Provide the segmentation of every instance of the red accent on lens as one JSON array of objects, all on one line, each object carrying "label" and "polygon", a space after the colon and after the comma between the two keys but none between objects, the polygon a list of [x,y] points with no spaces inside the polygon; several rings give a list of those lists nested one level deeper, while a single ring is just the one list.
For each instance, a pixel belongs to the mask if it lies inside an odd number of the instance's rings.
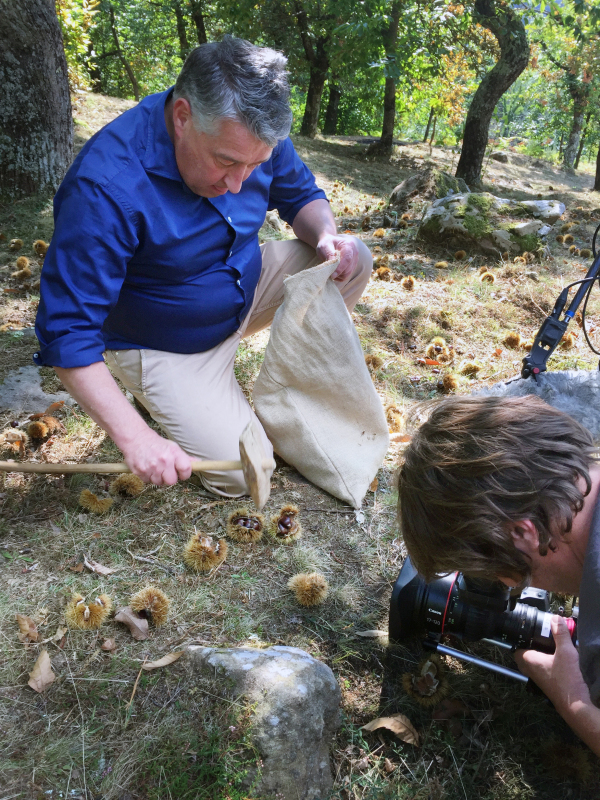
[{"label": "red accent on lens", "polygon": [[572,637],[574,636],[576,629],[576,624],[575,620],[571,617],[567,617],[569,618],[565,618],[565,621],[571,636]]},{"label": "red accent on lens", "polygon": [[534,374],[539,374],[540,371],[539,368],[533,368],[533,370],[532,370]]},{"label": "red accent on lens", "polygon": [[457,571],[454,575],[454,579],[451,584],[449,590],[446,604],[443,615],[441,629],[441,633],[443,633],[445,625],[446,617],[447,612],[451,595],[453,589],[459,573]]}]

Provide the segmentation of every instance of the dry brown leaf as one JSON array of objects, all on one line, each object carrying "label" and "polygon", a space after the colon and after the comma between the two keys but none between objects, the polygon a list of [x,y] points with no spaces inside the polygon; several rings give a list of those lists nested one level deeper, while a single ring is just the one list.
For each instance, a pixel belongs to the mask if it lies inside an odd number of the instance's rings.
[{"label": "dry brown leaf", "polygon": [[66,401],[62,400],[50,404],[44,413],[44,415],[52,415],[56,411],[60,409],[64,406],[65,402]]},{"label": "dry brown leaf", "polygon": [[155,669],[166,666],[172,663],[177,660],[182,656],[184,651],[177,651],[169,654],[158,660],[151,662],[146,662],[141,665],[141,668],[146,671],[154,670]]},{"label": "dry brown leaf", "polygon": [[116,643],[114,639],[106,638],[101,646],[101,649],[106,652],[113,652],[116,648]]},{"label": "dry brown leaf", "polygon": [[16,615],[16,619],[18,623],[20,632],[18,635],[19,640],[24,643],[33,642],[38,642],[38,633],[36,624],[31,618],[18,612]]},{"label": "dry brown leaf", "polygon": [[29,675],[28,685],[36,692],[41,693],[45,691],[54,681],[56,677],[52,670],[50,658],[45,648],[40,654],[32,671]]},{"label": "dry brown leaf", "polygon": [[390,442],[393,443],[409,442],[412,437],[407,434],[396,433],[390,435]]},{"label": "dry brown leaf", "polygon": [[50,642],[56,643],[61,641],[66,634],[68,630],[65,626],[63,629],[60,625],[54,635],[42,641],[41,644],[44,644]]},{"label": "dry brown leaf", "polygon": [[88,560],[88,558],[84,556],[84,564],[87,568],[93,572],[102,576],[107,576],[115,572],[115,570],[111,568],[106,567],[98,562],[92,560]]},{"label": "dry brown leaf", "polygon": [[81,562],[74,566],[69,566],[69,570],[75,573],[80,573],[82,572],[84,568],[84,564]]},{"label": "dry brown leaf", "polygon": [[371,483],[369,487],[369,491],[374,492],[376,492],[378,488],[378,479],[376,476]]},{"label": "dry brown leaf", "polygon": [[416,746],[420,746],[420,738],[418,733],[408,718],[402,714],[396,714],[386,717],[380,717],[365,725],[360,729],[368,731],[373,731],[383,727],[391,731],[403,741]]},{"label": "dry brown leaf", "polygon": [[368,629],[370,630],[359,631],[355,631],[355,635],[366,638],[373,638],[384,637],[388,636],[388,632],[374,629]]},{"label": "dry brown leaf", "polygon": [[133,638],[138,641],[142,641],[147,639],[149,634],[148,631],[149,627],[148,620],[138,616],[128,605],[118,610],[114,618],[117,621],[121,622],[126,625],[129,629]]},{"label": "dry brown leaf", "polygon": [[389,759],[390,758],[385,758],[384,761],[384,768],[386,772],[388,774],[392,772],[396,769],[396,765],[393,764]]}]

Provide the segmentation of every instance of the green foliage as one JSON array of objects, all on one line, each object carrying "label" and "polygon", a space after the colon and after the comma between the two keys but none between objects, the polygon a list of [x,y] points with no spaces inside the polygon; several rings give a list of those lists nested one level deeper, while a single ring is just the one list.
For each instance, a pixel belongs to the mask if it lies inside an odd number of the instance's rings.
[{"label": "green foliage", "polygon": [[56,6],[57,14],[61,27],[69,74],[69,83],[71,91],[90,88],[89,74],[85,66],[86,61],[89,57],[92,45],[91,44],[90,29],[94,22],[94,18],[97,13],[100,0],[56,0]]}]

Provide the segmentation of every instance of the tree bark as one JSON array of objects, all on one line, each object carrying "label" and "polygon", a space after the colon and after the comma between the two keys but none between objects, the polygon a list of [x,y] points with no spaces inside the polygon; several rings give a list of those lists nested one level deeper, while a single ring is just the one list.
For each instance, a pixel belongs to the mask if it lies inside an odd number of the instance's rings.
[{"label": "tree bark", "polygon": [[588,111],[585,122],[585,126],[581,135],[579,146],[575,160],[574,169],[577,170],[579,166],[579,164],[583,151],[586,141],[587,134],[592,113],[591,111]]},{"label": "tree bark", "polygon": [[455,175],[465,180],[467,184],[478,186],[481,181],[481,171],[488,140],[489,127],[492,115],[499,99],[521,74],[528,64],[530,51],[524,26],[521,20],[512,9],[499,0],[475,0],[475,20],[483,27],[487,28],[496,38],[500,47],[501,55],[495,66],[485,75],[473,97],[467,116],[463,136],[463,144]]},{"label": "tree bark", "polygon": [[308,18],[307,13],[297,1],[295,5],[295,16],[309,69],[310,76],[308,89],[300,135],[314,138],[318,131],[318,123],[323,89],[329,70],[329,59],[327,51],[331,37],[330,33],[326,33],[314,38],[309,31]]},{"label": "tree bark", "polygon": [[[379,141],[368,147],[368,153],[377,155],[388,156],[392,154],[396,107],[396,79],[388,74],[385,79],[382,131]],[[395,51],[397,42],[400,13],[400,2],[396,0],[389,9],[388,24],[381,30],[381,34],[388,63],[395,69],[396,60]]]},{"label": "tree bark", "polygon": [[578,150],[582,132],[584,125],[585,112],[587,108],[589,100],[589,84],[582,84],[578,82],[576,78],[568,74],[567,79],[569,86],[569,92],[574,102],[573,109],[573,120],[563,158],[563,167],[566,172],[570,173],[574,173],[574,163]]},{"label": "tree bark", "polygon": [[140,98],[140,91],[138,82],[134,72],[126,57],[122,50],[118,36],[115,20],[114,10],[112,4],[109,7],[109,13],[111,30],[117,53],[123,65],[132,85],[135,100],[139,102]]},{"label": "tree bark", "polygon": [[339,109],[339,104],[341,97],[341,87],[332,79],[329,83],[329,97],[325,117],[323,133],[327,135],[334,135],[337,133]]},{"label": "tree bark", "polygon": [[597,191],[600,192],[600,145],[599,148],[596,161],[596,165],[595,182],[593,187],[593,191]]},{"label": "tree bark", "polygon": [[73,151],[73,129],[67,69],[61,32],[53,0],[0,0],[0,147],[0,194],[7,199],[56,190],[71,163]]},{"label": "tree bark", "polygon": [[198,43],[203,44],[208,42],[204,17],[203,15],[202,0],[192,0],[191,7],[191,15],[196,28]]},{"label": "tree bark", "polygon": [[185,17],[180,2],[175,2],[173,9],[175,14],[176,19],[177,33],[179,41],[180,51],[180,58],[184,62],[190,50],[189,42],[187,38],[186,23]]},{"label": "tree bark", "polygon": [[423,139],[423,143],[427,142],[429,136],[429,132],[432,121],[433,121],[435,112],[433,107],[431,107],[430,112],[429,118],[427,124]]}]

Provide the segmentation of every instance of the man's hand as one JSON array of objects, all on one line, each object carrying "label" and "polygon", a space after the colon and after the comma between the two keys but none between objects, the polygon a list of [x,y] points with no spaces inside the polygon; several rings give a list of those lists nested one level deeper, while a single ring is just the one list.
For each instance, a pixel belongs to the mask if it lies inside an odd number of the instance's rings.
[{"label": "man's hand", "polygon": [[348,279],[352,274],[357,265],[359,256],[357,241],[355,237],[349,235],[339,234],[324,234],[317,245],[316,251],[319,256],[325,260],[329,260],[335,256],[337,251],[340,256],[340,262],[337,268],[333,274],[334,279],[340,281]]},{"label": "man's hand", "polygon": [[128,467],[145,482],[154,484],[158,486],[175,484],[179,479],[184,480],[190,477],[192,471],[190,457],[174,442],[159,435],[147,426],[142,436],[138,436],[131,446],[122,447],[124,458]]},{"label": "man's hand", "polygon": [[514,655],[520,670],[537,684],[551,701],[560,713],[562,708],[567,707],[574,701],[590,702],[589,692],[580,671],[578,653],[571,639],[570,633],[564,619],[555,615],[552,619],[552,631],[556,646],[555,654],[548,654],[533,650],[518,650]]}]

